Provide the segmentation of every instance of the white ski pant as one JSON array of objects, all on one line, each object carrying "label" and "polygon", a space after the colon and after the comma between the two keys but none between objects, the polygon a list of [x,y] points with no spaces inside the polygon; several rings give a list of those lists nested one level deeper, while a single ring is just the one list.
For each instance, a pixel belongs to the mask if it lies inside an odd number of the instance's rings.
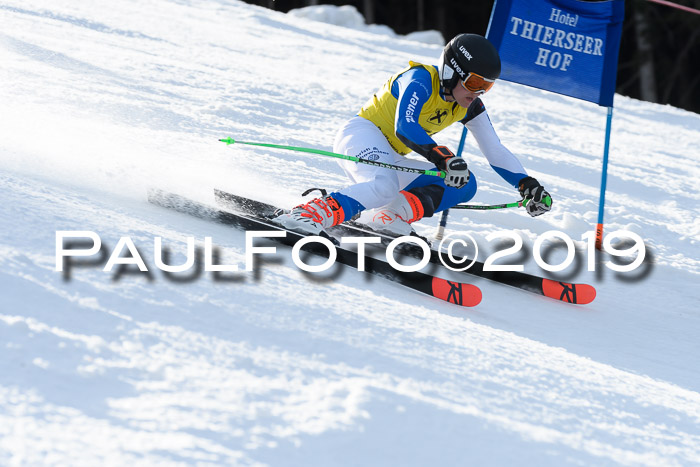
[{"label": "white ski pant", "polygon": [[[368,209],[376,208],[387,205],[398,196],[399,191],[405,188],[422,174],[403,172],[345,160],[339,160],[340,165],[353,184],[338,192],[354,199]],[[425,170],[435,170],[434,165],[427,161],[420,161],[407,158],[395,152],[381,131],[370,121],[362,117],[356,116],[349,120],[337,133],[334,143],[334,152],[352,156],[362,159],[382,162],[405,167],[419,168]]]}]

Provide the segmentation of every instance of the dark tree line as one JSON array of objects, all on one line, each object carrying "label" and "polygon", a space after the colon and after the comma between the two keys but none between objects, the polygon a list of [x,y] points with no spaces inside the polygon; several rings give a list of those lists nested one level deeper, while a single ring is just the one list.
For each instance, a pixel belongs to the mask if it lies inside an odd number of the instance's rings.
[{"label": "dark tree line", "polygon": [[[625,0],[625,15],[618,67],[617,93],[652,102],[667,104],[700,113],[700,15],[695,14],[644,0]],[[364,15],[368,23],[386,24],[399,34],[428,29],[440,30],[446,40],[461,32],[486,33],[494,0],[359,0],[349,1],[313,0],[246,0],[251,3],[286,12],[294,8],[318,4],[353,5]],[[700,10],[700,0],[674,0],[672,2]]]}]

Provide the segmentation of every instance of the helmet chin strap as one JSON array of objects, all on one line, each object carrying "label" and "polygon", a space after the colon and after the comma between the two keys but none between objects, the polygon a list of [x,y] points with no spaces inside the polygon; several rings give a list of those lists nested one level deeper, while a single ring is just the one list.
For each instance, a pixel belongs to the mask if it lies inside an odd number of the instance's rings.
[{"label": "helmet chin strap", "polygon": [[451,90],[448,91],[444,86],[442,86],[443,94],[446,97],[450,97],[454,100],[456,100],[453,95]]}]

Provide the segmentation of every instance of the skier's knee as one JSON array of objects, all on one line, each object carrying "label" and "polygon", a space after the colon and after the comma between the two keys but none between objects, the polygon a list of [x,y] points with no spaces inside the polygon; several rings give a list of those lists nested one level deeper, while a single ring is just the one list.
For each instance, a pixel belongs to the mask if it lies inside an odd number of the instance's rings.
[{"label": "skier's knee", "polygon": [[470,176],[469,181],[465,187],[458,189],[459,194],[458,197],[458,201],[454,204],[462,203],[466,202],[470,200],[475,196],[477,189],[477,180],[474,174],[470,170]]},{"label": "skier's knee", "polygon": [[444,195],[445,190],[445,186],[434,184],[436,185],[429,185],[413,188],[406,191],[415,196],[420,202],[423,208],[423,217],[431,217],[436,211]]},{"label": "skier's knee", "polygon": [[435,208],[435,212],[440,212],[458,204],[466,202],[470,200],[474,197],[477,190],[477,179],[471,171],[469,181],[463,188],[447,187],[445,186],[440,198],[434,198]]}]

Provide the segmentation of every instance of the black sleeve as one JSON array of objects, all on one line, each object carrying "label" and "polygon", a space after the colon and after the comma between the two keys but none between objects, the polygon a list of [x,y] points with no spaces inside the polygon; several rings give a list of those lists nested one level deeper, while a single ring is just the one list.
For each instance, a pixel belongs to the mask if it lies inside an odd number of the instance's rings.
[{"label": "black sleeve", "polygon": [[467,111],[466,115],[459,123],[465,124],[473,119],[485,111],[485,107],[483,103],[480,98],[476,98],[470,105]]}]

